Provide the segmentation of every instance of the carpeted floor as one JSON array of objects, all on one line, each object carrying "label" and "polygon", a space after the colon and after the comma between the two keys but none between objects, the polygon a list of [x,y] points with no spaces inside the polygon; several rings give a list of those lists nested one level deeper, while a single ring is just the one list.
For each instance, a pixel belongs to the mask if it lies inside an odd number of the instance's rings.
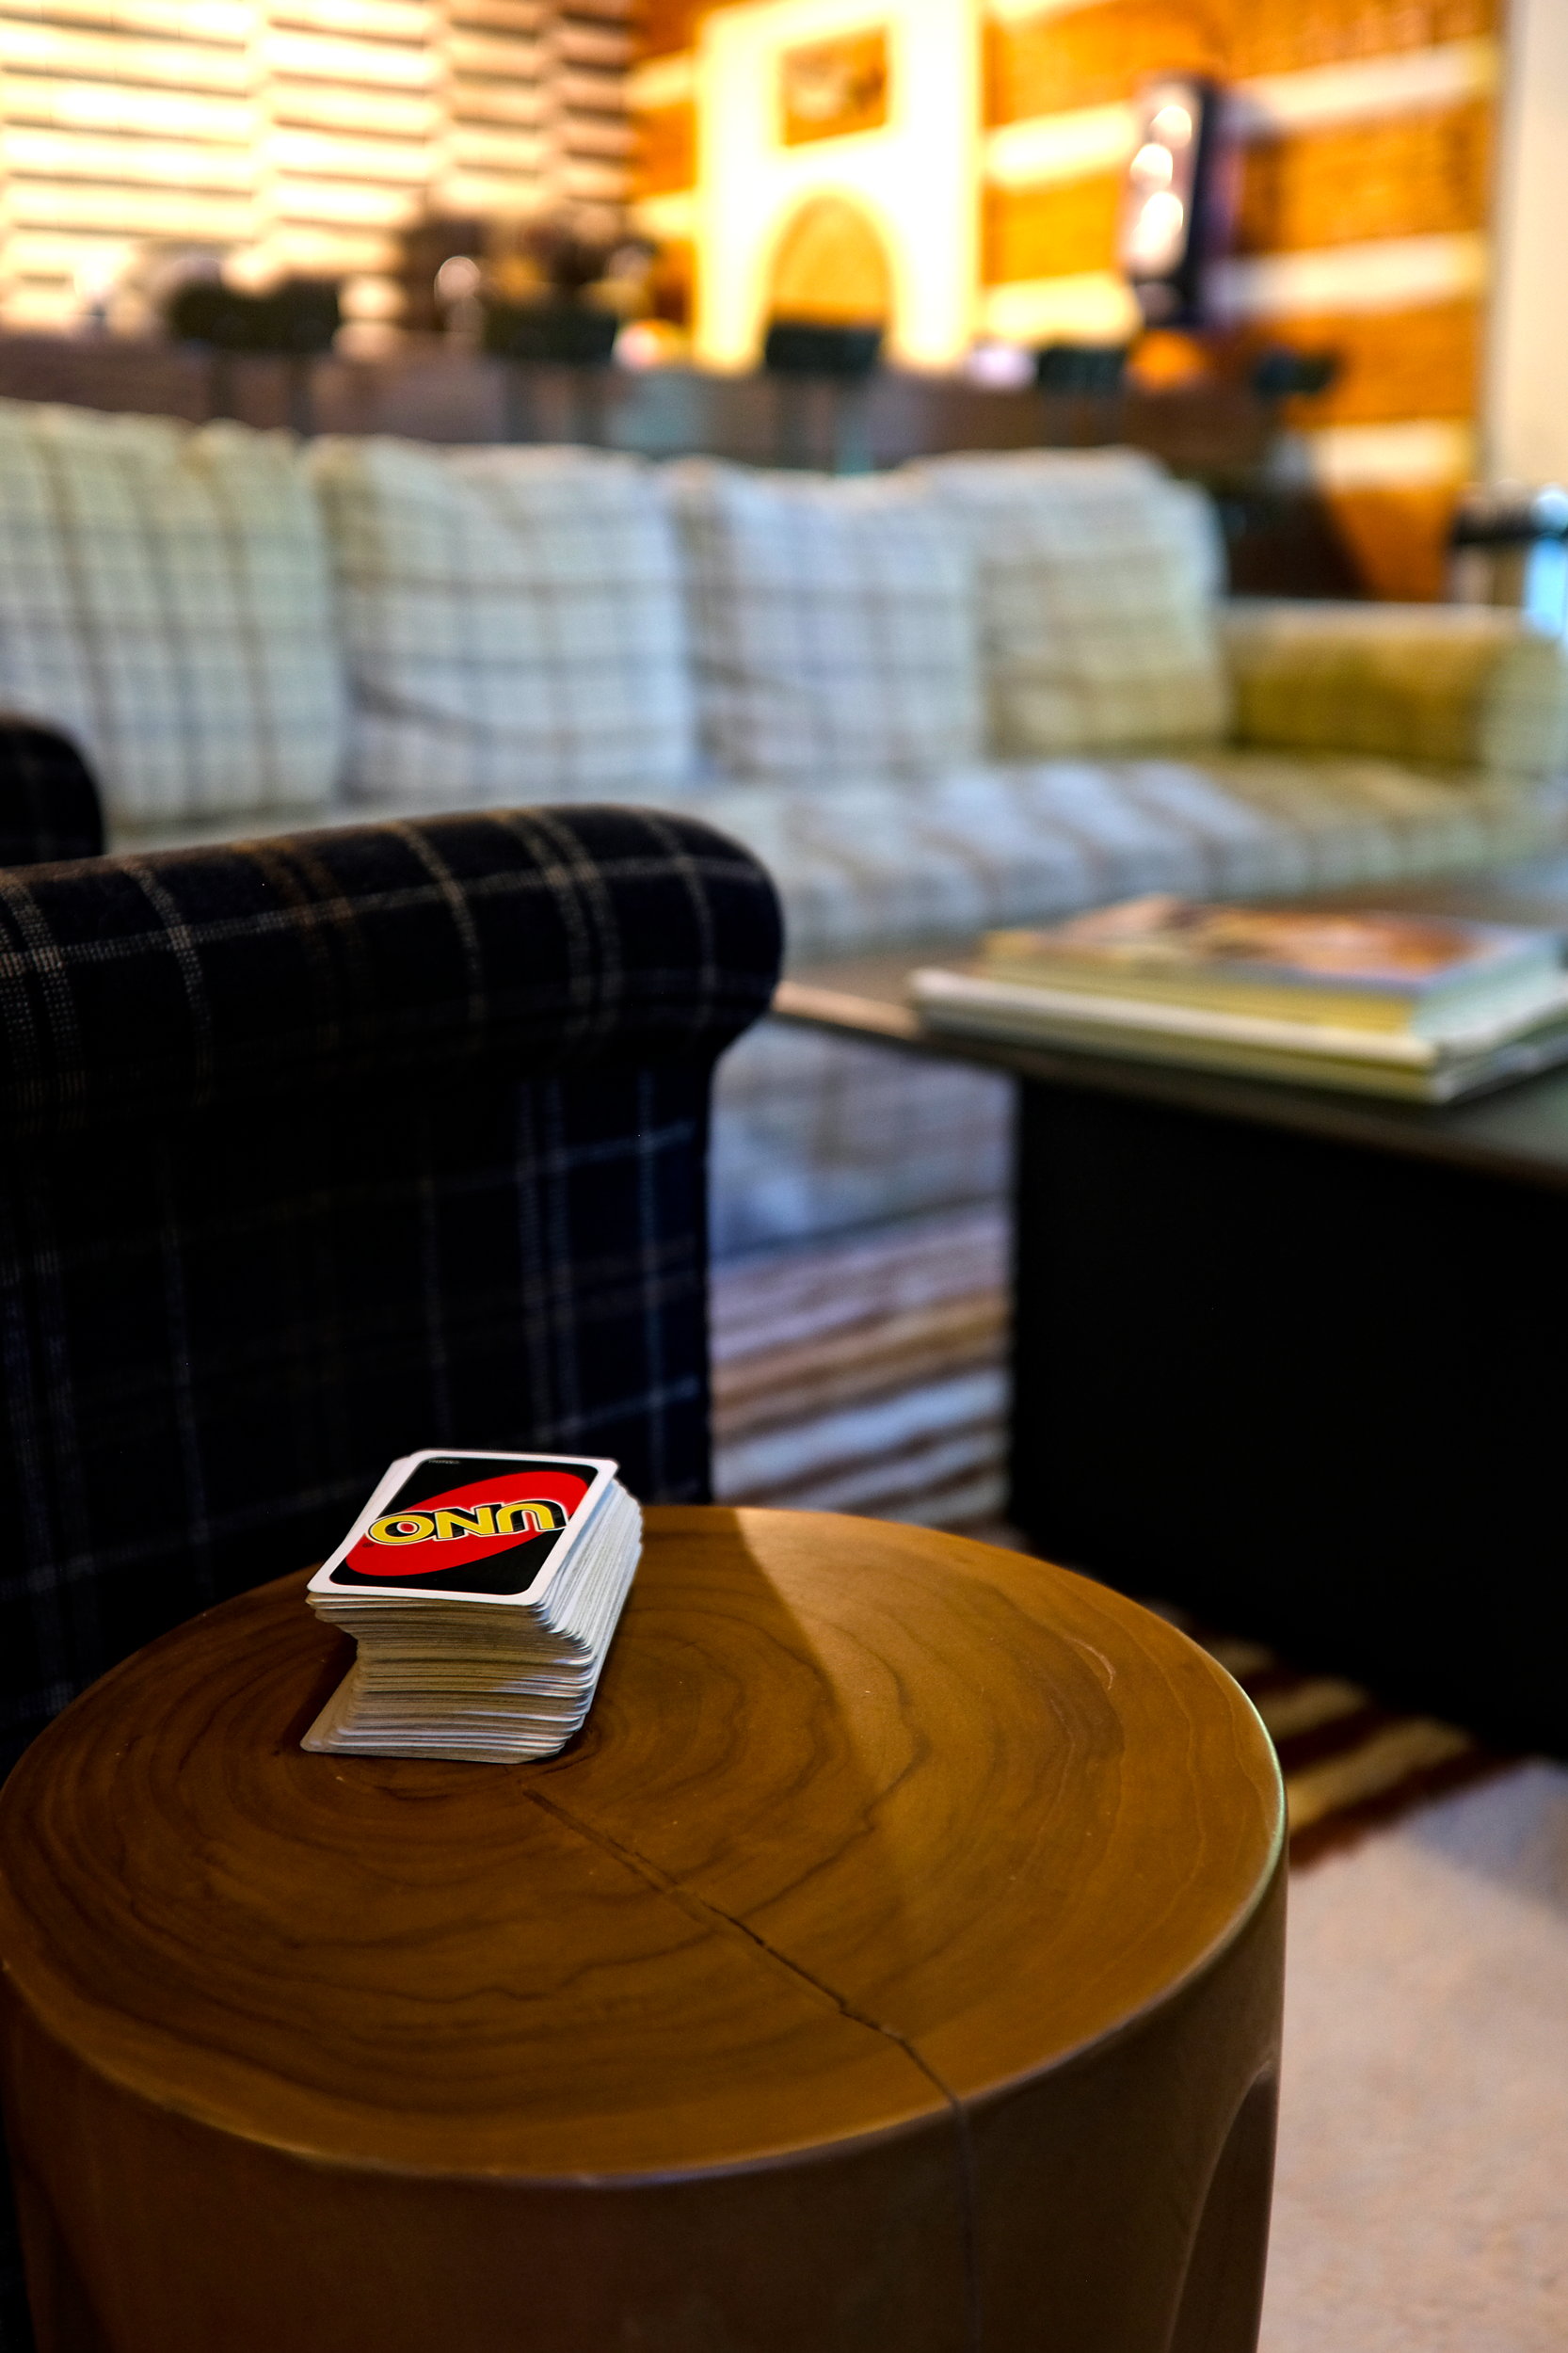
[{"label": "carpeted floor", "polygon": [[854,1512],[952,1528],[1000,1510],[1006,1400],[1008,1227],[1001,1207],[985,1205],[918,1218],[823,1242],[720,1262],[712,1279],[714,1486],[720,1500]]},{"label": "carpeted floor", "polygon": [[1261,2353],[1561,2353],[1568,2345],[1568,1769],[1532,1762],[1434,1801],[1292,1873],[1281,2134]]},{"label": "carpeted floor", "polygon": [[[1257,1642],[1190,1626],[1248,1689],[1279,1746],[1290,1813],[1292,1877],[1281,2140],[1262,2353],[1568,2353],[1568,1768],[1493,1758],[1458,1726],[1379,1708],[1374,1696],[1342,1677],[1299,1674]],[[716,1487],[723,1498],[857,1511],[1018,1542],[1001,1522],[1007,1230],[1001,1209],[979,1207],[785,1254],[729,1262],[714,1272]]]}]

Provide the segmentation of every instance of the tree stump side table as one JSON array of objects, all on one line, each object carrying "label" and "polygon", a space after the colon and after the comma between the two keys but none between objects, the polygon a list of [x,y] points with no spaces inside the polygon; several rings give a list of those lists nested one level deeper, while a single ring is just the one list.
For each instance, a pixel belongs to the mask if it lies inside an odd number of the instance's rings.
[{"label": "tree stump side table", "polygon": [[27,1753],[0,1797],[0,1924],[8,2114],[42,2353],[1247,2353],[1255,2340],[1266,2233],[1282,1965],[1283,1800],[1269,1741],[1241,1693],[1196,1646],[1113,1593],[1033,1561],[929,1531],[826,1514],[652,1510],[644,1561],[584,1735],[559,1759],[511,1767],[306,1755],[297,1741],[347,1658],[345,1640],[312,1619],[297,1575],[214,1609],[122,1665],[71,1707]]}]

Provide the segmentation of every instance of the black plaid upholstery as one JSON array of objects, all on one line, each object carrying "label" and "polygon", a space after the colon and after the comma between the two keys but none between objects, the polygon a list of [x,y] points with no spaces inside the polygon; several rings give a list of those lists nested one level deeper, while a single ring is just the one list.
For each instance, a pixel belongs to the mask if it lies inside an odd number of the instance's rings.
[{"label": "black plaid upholstery", "polygon": [[768,1001],[780,933],[772,887],[749,856],[696,821],[603,808],[410,822],[0,875],[0,1293],[6,1362],[0,1519],[10,1533],[0,1578],[0,1733],[8,1758],[72,1694],[132,1648],[197,1609],[327,1550],[391,1455],[420,1445],[532,1446],[614,1454],[644,1498],[700,1497],[707,1486],[704,1183],[708,1083],[712,1058]]},{"label": "black plaid upholstery", "polygon": [[18,717],[0,713],[0,868],[97,856],[104,847],[103,815],[95,783],[78,751],[62,734]]},{"label": "black plaid upholstery", "polygon": [[[0,1310],[5,1361],[0,1466],[0,1736],[5,1762],[74,1692],[127,1652],[205,1605],[328,1550],[392,1455],[423,1445],[540,1448],[612,1454],[642,1498],[702,1498],[708,1483],[705,1190],[708,1092],[713,1058],[768,1002],[780,952],[773,887],[749,856],[698,822],[648,813],[578,807],[359,828],[0,875]],[[30,2342],[13,2249],[0,2250],[0,2348],[18,2353]]]}]

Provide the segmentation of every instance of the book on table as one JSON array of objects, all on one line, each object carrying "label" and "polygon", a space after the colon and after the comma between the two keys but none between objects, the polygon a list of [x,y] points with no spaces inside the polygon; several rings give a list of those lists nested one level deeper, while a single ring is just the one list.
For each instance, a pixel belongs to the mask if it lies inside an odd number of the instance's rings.
[{"label": "book on table", "polygon": [[910,975],[911,996],[929,1028],[1441,1102],[1568,1060],[1568,980],[1558,933],[1434,915],[1223,905],[1157,895],[1118,904],[1048,928],[992,932],[973,963],[956,969],[924,968]]},{"label": "book on table", "polygon": [[500,1761],[553,1755],[584,1723],[641,1553],[641,1515],[636,1503],[616,1478],[616,1464],[601,1458],[424,1449],[391,1464],[344,1540],[310,1580],[307,1598],[318,1616],[356,1637],[356,1660],[302,1740],[312,1751]]}]

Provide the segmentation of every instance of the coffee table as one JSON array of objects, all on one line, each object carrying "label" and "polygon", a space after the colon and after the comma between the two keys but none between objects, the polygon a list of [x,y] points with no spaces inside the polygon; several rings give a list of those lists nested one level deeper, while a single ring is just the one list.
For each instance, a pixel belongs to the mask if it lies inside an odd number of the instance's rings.
[{"label": "coffee table", "polygon": [[303,1572],[210,1611],[116,1669],[37,1739],[0,1793],[0,1987],[8,2105],[41,2353],[1252,2353],[1267,2225],[1282,1966],[1283,1797],[1268,1737],[1237,1688],[1196,1645],[1105,1588],[953,1536],[817,1514],[668,1508],[648,1513],[648,1546],[585,1731],[558,1759],[510,1767],[304,1754],[298,1745],[349,1647],[306,1608]]},{"label": "coffee table", "polygon": [[[782,1017],[902,1051],[992,1066],[1018,1081],[1011,1515],[1043,1551],[1138,1593],[1157,1591],[1222,1625],[1274,1641],[1297,1660],[1358,1675],[1392,1700],[1452,1715],[1504,1743],[1568,1752],[1568,1547],[1560,1478],[1568,1412],[1568,1070],[1439,1109],[1060,1050],[924,1032],[904,999],[909,967],[968,954],[972,943],[947,939],[899,953],[795,970],[780,986],[775,1009]],[[1430,908],[1568,928],[1568,860],[1424,888],[1339,893],[1340,903]]]}]

